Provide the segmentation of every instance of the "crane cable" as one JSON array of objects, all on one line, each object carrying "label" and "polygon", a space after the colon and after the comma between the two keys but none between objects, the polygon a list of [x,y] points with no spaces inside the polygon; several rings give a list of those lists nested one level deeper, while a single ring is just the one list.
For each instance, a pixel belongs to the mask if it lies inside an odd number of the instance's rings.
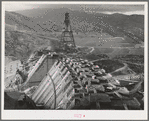
[{"label": "crane cable", "polygon": [[52,78],[48,72],[48,76],[49,76],[51,80],[53,85],[54,95],[54,109],[56,109],[56,91],[54,82]]}]

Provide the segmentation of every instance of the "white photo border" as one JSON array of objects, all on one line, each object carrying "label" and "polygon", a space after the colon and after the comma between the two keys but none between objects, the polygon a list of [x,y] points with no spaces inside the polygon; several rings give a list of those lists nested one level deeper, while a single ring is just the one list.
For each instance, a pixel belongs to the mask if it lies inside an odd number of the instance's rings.
[{"label": "white photo border", "polygon": [[[144,80],[145,84],[144,88],[145,92],[144,99],[144,110],[139,110],[135,111],[131,110],[113,110],[108,111],[106,110],[4,110],[4,67],[5,63],[4,59],[5,55],[5,39],[4,41],[5,35],[5,28],[4,24],[5,20],[4,21],[5,9],[5,3],[10,2],[21,2],[19,1],[4,1],[6,2],[2,2],[1,12],[2,10],[1,19],[2,17],[1,21],[2,29],[1,43],[2,41],[1,48],[2,48],[1,55],[2,59],[1,60],[1,106],[1,114],[2,120],[6,120],[4,119],[11,120],[22,120],[20,119],[27,120],[31,120],[35,119],[42,120],[55,120],[53,119],[62,120],[67,120],[71,119],[82,120],[146,120],[148,117],[148,2],[114,2],[106,1],[108,2],[102,1],[99,2],[97,1],[88,2],[90,1],[84,2],[86,1],[79,2],[69,1],[58,1],[54,2],[50,1],[48,3],[50,2],[50,4],[97,4],[111,4],[132,5],[144,5],[145,16],[144,23],[144,34],[145,38],[144,47],[144,57],[145,61],[144,70]],[[37,4],[37,2],[42,4],[44,2],[45,3],[48,1],[41,1],[43,2],[36,1]],[[81,115],[81,118],[75,117],[75,115]],[[20,1],[23,2],[28,2],[29,4],[29,1]],[[31,3],[35,3],[35,1],[34,2]]]}]

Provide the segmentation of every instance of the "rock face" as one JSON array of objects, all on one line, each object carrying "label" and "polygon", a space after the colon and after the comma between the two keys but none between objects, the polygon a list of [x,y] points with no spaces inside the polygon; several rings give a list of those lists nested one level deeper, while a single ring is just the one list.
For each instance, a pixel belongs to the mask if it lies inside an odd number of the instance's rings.
[{"label": "rock face", "polygon": [[9,96],[8,95],[5,91],[4,96],[4,109],[15,109],[15,105],[17,101],[17,99],[14,99]]},{"label": "rock face", "polygon": [[36,109],[36,105],[35,104],[28,96],[23,93],[15,92],[8,92],[6,93],[5,91],[4,100],[5,103],[4,104],[4,109],[10,109],[8,110],[13,109]]},{"label": "rock face", "polygon": [[[14,60],[16,61],[12,61],[4,65],[7,65],[5,67],[5,71],[4,69],[5,73],[4,74],[5,78],[4,85],[5,83],[5,87],[6,89],[9,85],[10,86],[11,83],[14,83],[15,79],[14,80],[15,76],[16,74],[17,76],[16,72],[18,69],[22,70],[22,65],[20,60]],[[19,76],[18,74],[18,78],[21,78]]]}]

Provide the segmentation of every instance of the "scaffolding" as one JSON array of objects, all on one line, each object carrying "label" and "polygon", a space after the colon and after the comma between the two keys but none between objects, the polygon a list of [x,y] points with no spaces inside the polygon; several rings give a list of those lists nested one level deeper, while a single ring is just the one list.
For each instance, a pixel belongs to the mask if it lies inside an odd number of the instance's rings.
[{"label": "scaffolding", "polygon": [[65,13],[65,21],[64,19],[65,28],[63,32],[62,31],[61,40],[61,45],[60,45],[62,49],[66,51],[66,50],[69,51],[75,49],[75,47],[76,47],[74,38],[73,33],[70,22],[69,13]]}]

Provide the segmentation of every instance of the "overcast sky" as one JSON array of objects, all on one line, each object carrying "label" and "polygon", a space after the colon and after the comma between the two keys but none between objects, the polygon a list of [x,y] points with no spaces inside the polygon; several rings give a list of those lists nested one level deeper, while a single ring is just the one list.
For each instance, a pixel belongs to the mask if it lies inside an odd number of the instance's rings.
[{"label": "overcast sky", "polygon": [[91,3],[87,3],[83,2],[79,4],[73,3],[73,4],[69,2],[68,4],[68,2],[64,4],[63,3],[59,3],[57,2],[56,4],[51,2],[33,2],[35,3],[27,2],[5,2],[3,6],[4,7],[6,11],[14,11],[30,9],[43,8],[63,8],[61,7],[68,8],[74,10],[83,10],[87,12],[91,12],[104,13],[110,14],[115,13],[121,13],[130,15],[131,14],[144,14],[144,5],[138,4],[132,4],[132,1],[130,5],[128,3],[127,5],[125,4],[96,4],[92,2]]}]

